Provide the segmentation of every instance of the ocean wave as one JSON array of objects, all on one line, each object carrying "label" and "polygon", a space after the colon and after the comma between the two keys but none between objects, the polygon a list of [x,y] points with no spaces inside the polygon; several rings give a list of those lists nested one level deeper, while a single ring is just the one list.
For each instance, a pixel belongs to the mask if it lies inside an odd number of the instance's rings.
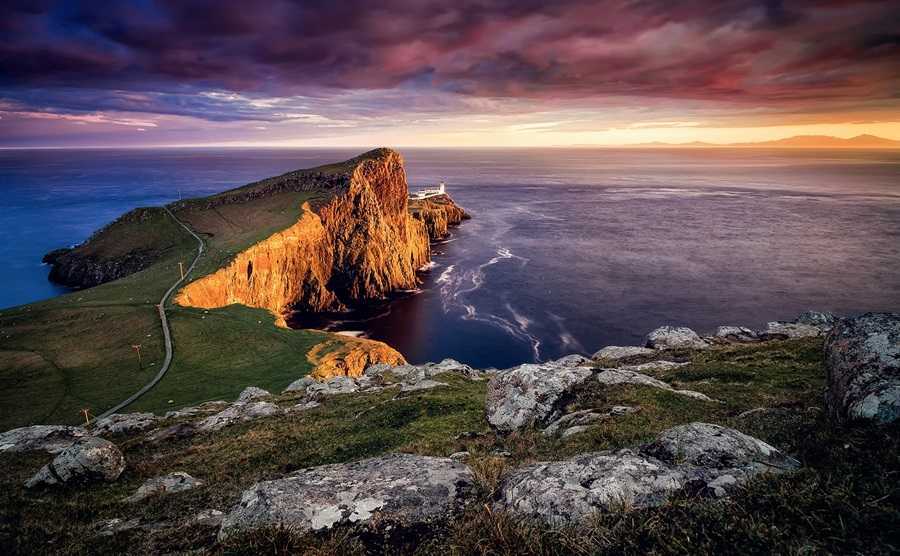
[{"label": "ocean wave", "polygon": [[433,261],[429,261],[429,262],[423,265],[416,270],[421,271],[423,271],[422,272],[431,270],[441,265]]}]

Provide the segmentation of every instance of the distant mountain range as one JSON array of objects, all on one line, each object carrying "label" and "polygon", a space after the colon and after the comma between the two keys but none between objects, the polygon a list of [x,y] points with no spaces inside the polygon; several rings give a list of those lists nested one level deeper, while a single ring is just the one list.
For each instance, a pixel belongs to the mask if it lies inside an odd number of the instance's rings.
[{"label": "distant mountain range", "polygon": [[777,148],[900,148],[900,141],[865,134],[849,138],[820,135],[804,135],[769,141],[719,144],[698,141],[687,143],[674,143],[656,142],[627,145],[631,147],[657,148],[688,148],[721,147]]}]

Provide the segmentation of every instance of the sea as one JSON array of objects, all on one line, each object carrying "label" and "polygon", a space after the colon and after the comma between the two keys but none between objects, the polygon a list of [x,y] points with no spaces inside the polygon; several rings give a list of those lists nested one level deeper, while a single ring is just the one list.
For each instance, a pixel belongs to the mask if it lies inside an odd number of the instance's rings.
[{"label": "sea", "polygon": [[[420,287],[348,314],[294,315],[292,326],[321,328],[386,341],[415,363],[452,358],[475,366],[504,368],[520,363],[550,360],[571,353],[589,354],[606,345],[638,345],[649,330],[664,324],[689,326],[703,333],[721,325],[764,326],[768,320],[790,320],[806,309],[848,315],[871,311],[900,311],[900,150],[626,149],[549,149],[402,149],[412,191],[446,181],[448,193],[474,217],[453,230],[451,236],[433,246],[433,263],[420,272]],[[0,242],[4,267],[0,275],[0,309],[64,294],[67,290],[49,282],[41,257],[50,250],[83,242],[92,232],[133,207],[161,205],[182,198],[206,195],[291,170],[342,160],[359,154],[360,149],[50,149],[0,151]]]}]

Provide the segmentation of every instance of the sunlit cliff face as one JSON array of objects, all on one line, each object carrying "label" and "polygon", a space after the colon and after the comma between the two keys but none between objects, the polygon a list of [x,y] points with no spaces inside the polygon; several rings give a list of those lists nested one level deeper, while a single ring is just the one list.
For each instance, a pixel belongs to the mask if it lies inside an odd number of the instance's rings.
[{"label": "sunlit cliff face", "polygon": [[382,144],[436,146],[609,144],[702,141],[718,143],[757,141],[796,135],[852,136],[865,133],[900,139],[900,85],[897,7],[889,0],[662,2],[564,0],[559,2],[504,0],[346,2],[299,2],[275,0],[264,10],[247,11],[239,0],[103,2],[49,0],[38,2],[9,2],[0,7],[0,146],[104,145],[274,145],[281,146]]}]

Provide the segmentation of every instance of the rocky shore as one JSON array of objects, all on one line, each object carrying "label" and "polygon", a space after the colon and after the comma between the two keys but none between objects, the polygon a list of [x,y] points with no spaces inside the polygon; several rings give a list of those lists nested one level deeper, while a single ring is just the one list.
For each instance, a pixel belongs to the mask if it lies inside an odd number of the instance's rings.
[{"label": "rocky shore", "polygon": [[[760,485],[790,485],[816,471],[819,462],[796,450],[812,426],[850,447],[861,430],[895,445],[900,400],[900,314],[876,313],[841,319],[822,313],[807,313],[792,322],[773,322],[761,331],[726,325],[705,336],[683,327],[669,326],[650,331],[643,346],[605,346],[590,358],[579,355],[502,370],[480,370],[452,360],[426,364],[368,364],[358,376],[300,377],[279,395],[249,386],[234,402],[218,401],[172,411],[163,416],[146,413],[115,415],[83,427],[31,426],[0,434],[0,454],[49,454],[50,461],[17,487],[22,497],[52,500],[63,492],[98,491],[125,480],[137,485],[120,503],[105,503],[117,516],[90,524],[96,535],[115,537],[134,535],[158,540],[185,528],[216,532],[205,547],[244,547],[286,527],[294,537],[348,529],[370,552],[374,538],[400,552],[412,552],[408,532],[418,531],[440,545],[442,535],[464,535],[454,527],[484,510],[493,527],[585,528],[600,516],[622,516],[674,507],[703,508],[734,497],[743,500]],[[360,422],[370,443],[431,414],[447,414],[474,429],[443,438],[426,434],[402,451],[376,448],[370,457],[330,456],[331,462],[315,466],[290,457],[290,441],[271,434],[292,429],[320,431],[308,440],[328,447],[333,432]],[[257,437],[273,444],[265,453],[286,441],[287,458],[281,468],[249,469],[227,479],[228,488],[213,487],[212,465],[187,454]],[[825,394],[813,387],[802,404],[751,407],[733,398],[779,399],[798,385],[775,386],[782,375],[768,375],[769,392],[758,386],[740,362],[755,358],[760,373],[807,349],[822,354],[806,376],[822,375]],[[217,506],[192,509],[174,522],[154,522],[151,514],[135,514],[135,507],[184,496],[191,491]],[[633,431],[633,441],[609,445],[593,432]],[[477,403],[480,410],[453,410],[454,405]],[[877,502],[897,510],[889,496]],[[751,518],[767,522],[765,513]]]}]

